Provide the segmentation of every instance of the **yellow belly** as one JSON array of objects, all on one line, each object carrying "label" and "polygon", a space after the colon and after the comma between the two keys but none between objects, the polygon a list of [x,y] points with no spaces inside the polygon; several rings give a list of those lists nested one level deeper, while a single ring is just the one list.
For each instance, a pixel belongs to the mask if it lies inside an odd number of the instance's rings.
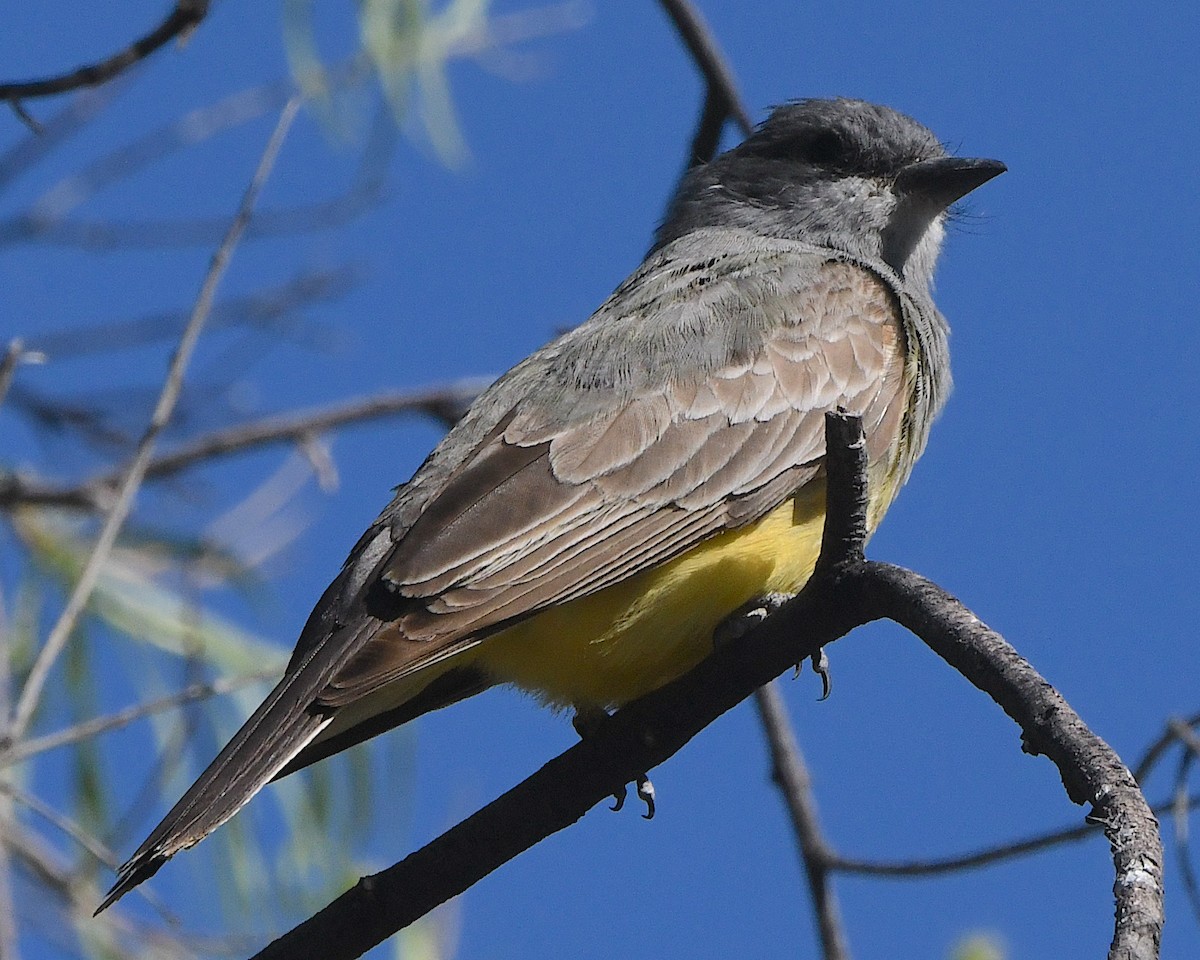
[{"label": "yellow belly", "polygon": [[[823,483],[812,483],[755,524],[716,536],[676,559],[591,595],[547,610],[487,640],[476,649],[474,659],[499,681],[513,683],[554,706],[615,707],[637,698],[680,676],[711,652],[714,628],[740,606],[767,593],[798,592],[810,577],[819,553],[823,527],[825,491]],[[895,492],[891,482],[874,485],[880,493],[872,499],[869,521],[872,530]]]}]

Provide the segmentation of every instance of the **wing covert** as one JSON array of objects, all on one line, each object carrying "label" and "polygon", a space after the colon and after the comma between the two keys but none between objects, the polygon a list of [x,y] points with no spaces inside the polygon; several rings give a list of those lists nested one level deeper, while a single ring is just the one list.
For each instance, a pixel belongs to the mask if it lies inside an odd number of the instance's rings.
[{"label": "wing covert", "polygon": [[[749,326],[729,311],[752,311],[775,320],[750,343],[743,334],[711,362],[662,370],[630,391],[613,384],[610,409],[597,409],[592,383],[558,389],[540,402],[536,394],[509,412],[501,426],[459,467],[400,538],[380,574],[405,601],[404,611],[337,675],[321,700],[335,705],[357,699],[542,608],[585,596],[672,558],[710,537],[761,518],[819,472],[824,451],[824,412],[840,407],[863,416],[873,463],[893,456],[906,406],[905,343],[897,294],[887,281],[857,265],[826,258],[815,281],[808,276],[802,289],[775,289],[766,301],[731,279],[708,286],[707,308],[738,328]],[[556,402],[563,414],[557,423],[544,404]],[[703,328],[710,318],[679,323]]]}]

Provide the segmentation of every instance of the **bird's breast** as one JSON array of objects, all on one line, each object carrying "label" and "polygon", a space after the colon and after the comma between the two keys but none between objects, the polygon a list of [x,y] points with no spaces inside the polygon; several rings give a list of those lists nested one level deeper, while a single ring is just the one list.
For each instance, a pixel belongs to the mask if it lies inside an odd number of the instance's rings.
[{"label": "bird's breast", "polygon": [[[476,662],[501,682],[512,683],[551,705],[562,707],[615,707],[642,696],[685,673],[712,651],[714,630],[727,616],[751,600],[772,593],[797,593],[811,576],[819,553],[824,519],[825,483],[811,482],[763,518],[747,526],[718,535],[667,562],[586,597],[552,607],[492,637],[477,648]],[[872,499],[870,517],[872,529],[894,495],[894,485],[884,477]]]}]

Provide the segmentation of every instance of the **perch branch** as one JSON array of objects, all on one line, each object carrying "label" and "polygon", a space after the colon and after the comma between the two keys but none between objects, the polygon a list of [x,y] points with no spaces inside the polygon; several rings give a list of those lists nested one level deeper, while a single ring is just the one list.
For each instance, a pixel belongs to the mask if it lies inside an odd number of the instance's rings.
[{"label": "perch branch", "polygon": [[776,676],[863,623],[887,616],[906,626],[992,698],[1021,726],[1027,752],[1046,754],[1057,765],[1071,800],[1091,804],[1111,843],[1116,871],[1117,921],[1109,960],[1154,960],[1162,924],[1161,847],[1156,822],[1127,769],[1106,744],[1089,731],[1070,707],[1006,642],[942,590],[910,571],[861,559],[862,540],[847,539],[847,532],[857,530],[866,501],[866,476],[862,468],[861,423],[851,416],[827,415],[828,520],[822,555],[812,579],[800,594],[735,643],[723,645],[687,675],[620,710],[582,741],[496,800],[393,867],[365,879],[320,912],[267,947],[255,960],[277,960],[305,956],[314,941],[321,943],[327,960],[358,956],[544,838],[568,826],[627,783],[664,762],[708,724]]}]

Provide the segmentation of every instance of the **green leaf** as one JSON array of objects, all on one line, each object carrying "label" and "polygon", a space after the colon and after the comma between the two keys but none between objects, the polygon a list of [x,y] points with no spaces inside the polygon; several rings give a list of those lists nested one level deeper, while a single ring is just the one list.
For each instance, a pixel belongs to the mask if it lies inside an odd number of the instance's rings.
[{"label": "green leaf", "polygon": [[1007,954],[1000,939],[996,935],[982,933],[970,934],[958,942],[950,953],[952,960],[1004,960]]}]

